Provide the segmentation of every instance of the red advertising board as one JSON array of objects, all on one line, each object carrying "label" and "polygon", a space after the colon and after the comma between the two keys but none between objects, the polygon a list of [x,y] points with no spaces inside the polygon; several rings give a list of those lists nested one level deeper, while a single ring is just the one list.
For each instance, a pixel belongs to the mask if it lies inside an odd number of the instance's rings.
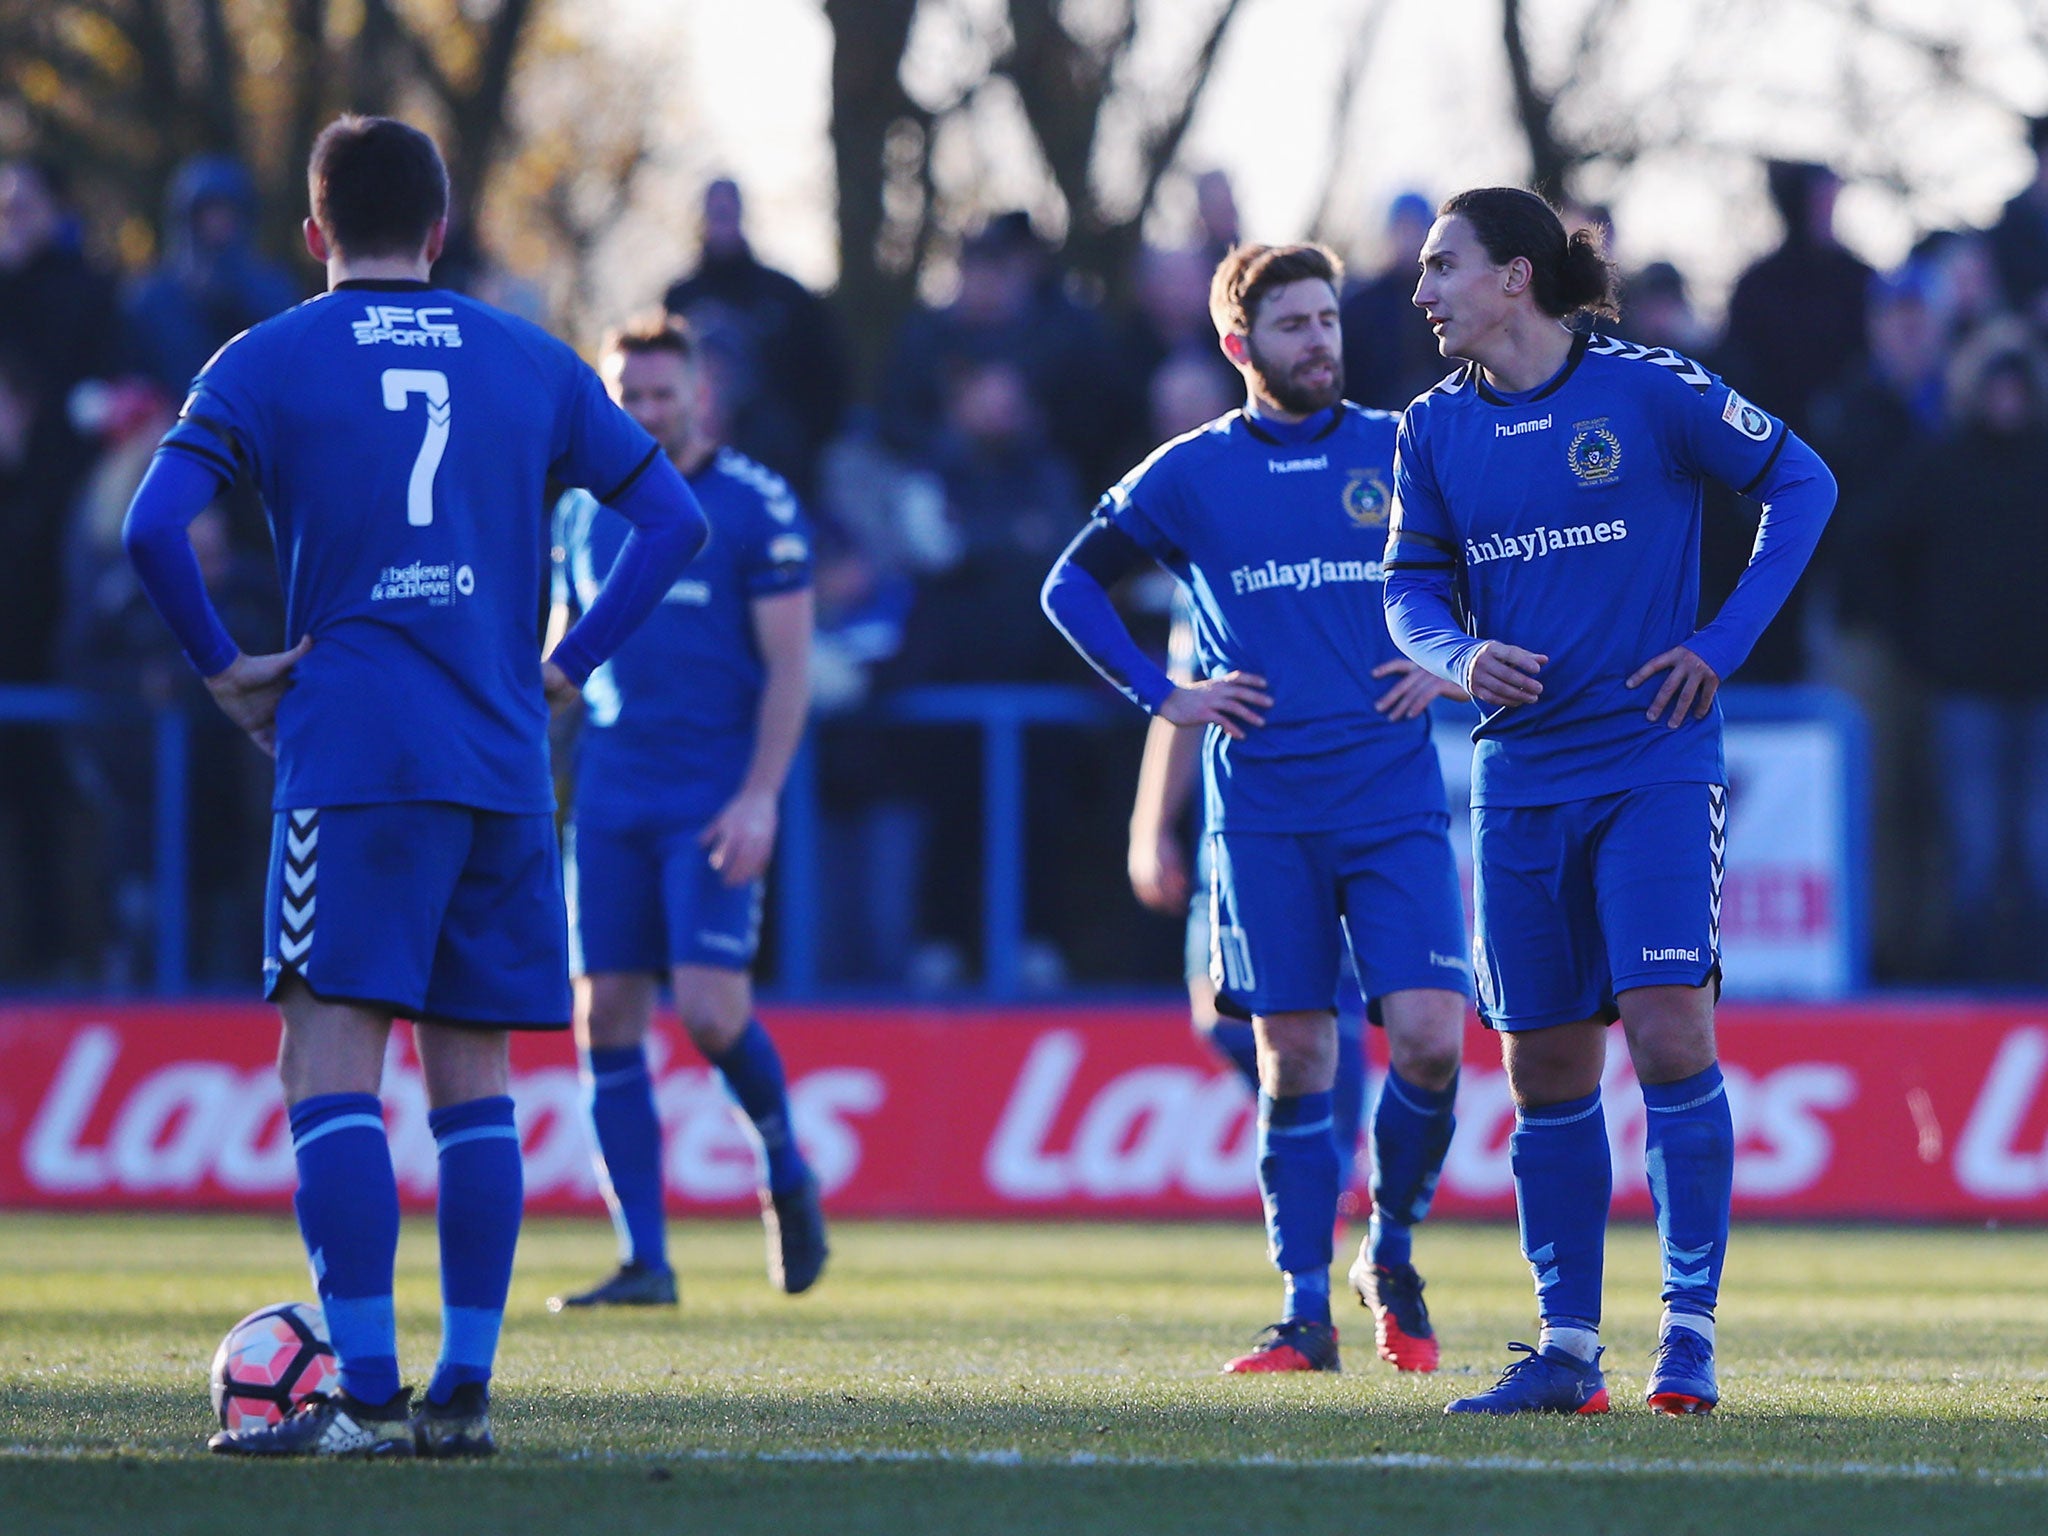
[{"label": "red advertising board", "polygon": [[[1251,1107],[1245,1091],[1189,1038],[1182,1014],[1166,1006],[1019,1009],[783,1008],[765,1013],[789,1063],[795,1126],[838,1214],[1000,1217],[1248,1215],[1255,1211]],[[1889,1002],[1831,1006],[1728,1005],[1720,1029],[1737,1137],[1736,1204],[1744,1216],[2048,1220],[2048,1003]],[[217,1004],[0,1006],[0,1206],[287,1209],[294,1171],[274,1074],[275,1020],[261,1005]],[[756,1156],[717,1080],[666,1022],[655,1047],[669,1199],[676,1212],[750,1209]],[[571,1044],[558,1036],[519,1038],[514,1069],[531,1210],[557,1213],[598,1209]],[[1501,1216],[1513,1211],[1507,1144],[1513,1116],[1494,1041],[1474,1026],[1459,1098],[1459,1126],[1436,1204],[1440,1214]],[[384,1088],[400,1189],[414,1207],[430,1204],[436,1171],[425,1096],[406,1030],[396,1030]],[[1642,1168],[1643,1109],[1616,1037],[1606,1087],[1619,1211],[1648,1212]]]}]

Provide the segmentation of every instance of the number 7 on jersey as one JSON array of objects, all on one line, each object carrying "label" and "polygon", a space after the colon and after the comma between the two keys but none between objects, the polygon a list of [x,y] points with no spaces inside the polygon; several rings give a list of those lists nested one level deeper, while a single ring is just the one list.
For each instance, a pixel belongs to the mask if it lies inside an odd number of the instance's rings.
[{"label": "number 7 on jersey", "polygon": [[447,376],[438,370],[386,369],[381,376],[383,404],[388,411],[401,412],[407,410],[410,396],[416,393],[425,396],[427,420],[425,432],[408,481],[407,515],[409,525],[423,527],[433,523],[433,485],[449,436],[452,413]]}]

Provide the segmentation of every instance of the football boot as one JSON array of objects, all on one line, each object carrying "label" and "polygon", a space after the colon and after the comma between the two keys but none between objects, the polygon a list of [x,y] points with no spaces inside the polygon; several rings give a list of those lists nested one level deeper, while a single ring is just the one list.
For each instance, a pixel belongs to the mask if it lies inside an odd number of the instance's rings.
[{"label": "football boot", "polygon": [[1423,1298],[1424,1283],[1412,1265],[1375,1265],[1363,1249],[1348,1271],[1350,1285],[1362,1305],[1370,1309],[1374,1316],[1376,1351],[1379,1357],[1402,1371],[1429,1373],[1439,1368],[1440,1352]]},{"label": "football boot", "polygon": [[436,1404],[428,1397],[412,1415],[412,1428],[417,1456],[430,1459],[468,1459],[494,1456],[497,1449],[492,1431],[487,1384],[480,1382],[465,1382],[455,1388],[447,1404]]},{"label": "football boot", "polygon": [[1341,1372],[1337,1330],[1330,1324],[1304,1319],[1279,1322],[1264,1329],[1254,1349],[1227,1362],[1220,1370],[1225,1374],[1242,1374],[1313,1371]]},{"label": "football boot", "polygon": [[1482,1392],[1455,1400],[1446,1406],[1446,1414],[1484,1414],[1501,1415],[1538,1412],[1590,1415],[1609,1412],[1609,1397],[1597,1357],[1587,1362],[1556,1348],[1539,1350],[1525,1343],[1511,1342],[1508,1347],[1522,1356],[1508,1365],[1495,1385]]},{"label": "football boot", "polygon": [[549,1312],[609,1306],[675,1306],[678,1301],[678,1289],[674,1270],[630,1262],[623,1265],[611,1276],[584,1292],[548,1298],[547,1305]]},{"label": "football boot", "polygon": [[829,1252],[819,1187],[814,1177],[780,1194],[761,1190],[760,1200],[767,1245],[767,1264],[771,1284],[788,1295],[798,1295],[814,1286],[825,1267]]},{"label": "football boot", "polygon": [[1718,1404],[1718,1389],[1713,1346],[1702,1334],[1686,1327],[1672,1327],[1665,1332],[1656,1348],[1646,1396],[1647,1405],[1658,1412],[1676,1416],[1710,1413]]},{"label": "football boot", "polygon": [[361,1459],[413,1458],[415,1449],[410,1410],[411,1389],[401,1389],[383,1404],[366,1404],[344,1391],[309,1394],[292,1414],[276,1424],[237,1432],[219,1431],[208,1440],[208,1450],[216,1454],[252,1457],[327,1457]]}]

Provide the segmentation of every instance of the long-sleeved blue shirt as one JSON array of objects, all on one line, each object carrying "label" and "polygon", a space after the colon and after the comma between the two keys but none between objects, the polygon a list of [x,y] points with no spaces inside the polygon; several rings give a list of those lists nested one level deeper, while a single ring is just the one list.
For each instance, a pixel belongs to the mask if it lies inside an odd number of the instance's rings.
[{"label": "long-sleeved blue shirt", "polygon": [[[1819,539],[1836,497],[1832,473],[1785,425],[1679,354],[1595,335],[1578,339],[1559,373],[1536,390],[1510,395],[1492,388],[1470,364],[1409,406],[1399,434],[1385,596],[1390,632],[1410,658],[1463,685],[1482,641],[1495,640],[1548,656],[1538,701],[1509,708],[1485,708],[1475,732],[1474,803],[1505,805],[1555,804],[1660,782],[1725,782],[1720,710],[1677,727],[1645,718],[1663,674],[1631,690],[1625,680],[1652,657],[1684,644],[1725,679],[1736,670],[1783,603]],[[1749,567],[1718,615],[1698,628],[1700,518],[1707,477],[1762,501],[1765,509]]]},{"label": "long-sleeved blue shirt", "polygon": [[1162,447],[1101,499],[1091,525],[1057,565],[1044,590],[1047,611],[1082,653],[1133,698],[1154,710],[1173,689],[1165,674],[1128,639],[1101,589],[1118,565],[1155,559],[1183,583],[1193,608],[1196,672],[1210,678],[1235,670],[1264,677],[1274,704],[1240,741],[1211,726],[1204,738],[1205,815],[1210,831],[1299,833],[1378,825],[1446,811],[1441,776],[1425,719],[1393,721],[1373,708],[1388,686],[1372,669],[1397,655],[1378,599],[1390,499],[1395,417],[1345,404],[1294,424],[1237,411]]},{"label": "long-sleeved blue shirt", "polygon": [[131,508],[125,538],[145,587],[202,673],[218,672],[236,653],[207,600],[184,530],[223,481],[247,471],[265,500],[286,597],[288,635],[314,639],[277,711],[277,808],[431,800],[515,813],[552,811],[538,640],[547,562],[545,487],[549,479],[592,488],[637,525],[611,584],[554,654],[562,669],[579,682],[660,599],[705,537],[701,509],[651,438],[609,400],[595,374],[565,346],[534,326],[423,282],[346,283],[232,340],[203,370]]}]

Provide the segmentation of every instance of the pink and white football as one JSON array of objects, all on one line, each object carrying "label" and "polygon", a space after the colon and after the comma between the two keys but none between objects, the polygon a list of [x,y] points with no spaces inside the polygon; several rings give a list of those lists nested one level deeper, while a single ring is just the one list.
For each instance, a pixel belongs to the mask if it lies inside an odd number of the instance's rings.
[{"label": "pink and white football", "polygon": [[261,1308],[234,1324],[220,1344],[211,1365],[211,1400],[221,1426],[234,1433],[280,1422],[311,1392],[338,1390],[339,1370],[319,1306],[295,1301]]}]

